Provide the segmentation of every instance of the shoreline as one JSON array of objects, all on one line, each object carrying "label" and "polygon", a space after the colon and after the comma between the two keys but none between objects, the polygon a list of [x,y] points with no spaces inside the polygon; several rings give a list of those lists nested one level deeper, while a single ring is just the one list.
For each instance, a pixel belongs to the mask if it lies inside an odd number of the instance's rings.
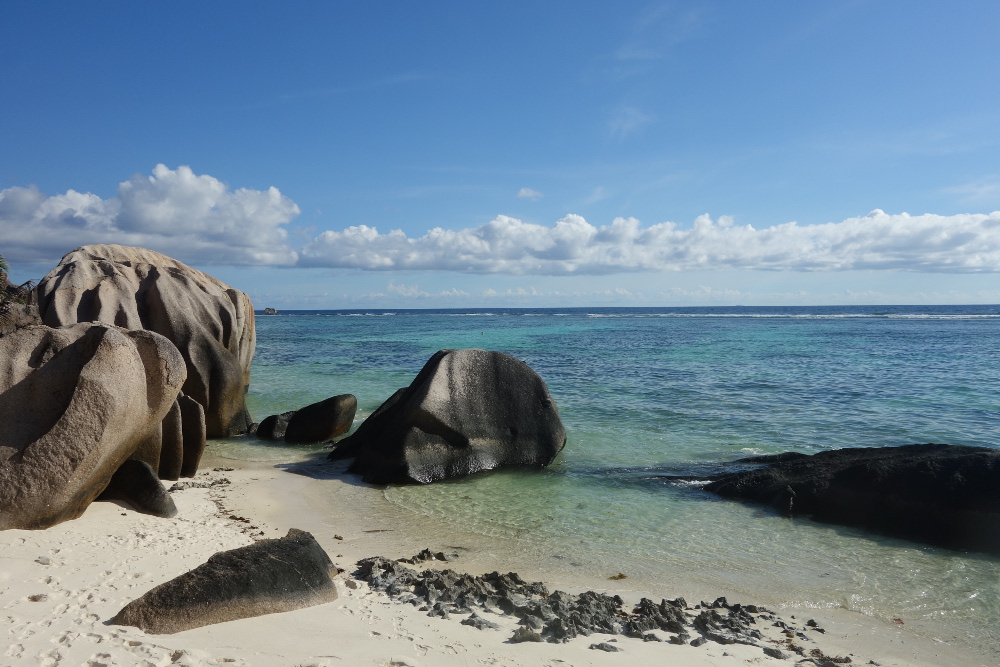
[{"label": "shoreline", "polygon": [[[550,589],[578,593],[588,589],[623,597],[628,608],[642,597],[699,600],[726,596],[733,602],[760,604],[730,590],[703,591],[671,582],[611,581],[525,559],[503,541],[466,533],[441,521],[413,516],[392,505],[375,488],[331,471],[330,466],[246,462],[220,457],[208,452],[195,482],[215,485],[172,492],[180,513],[173,520],[146,516],[112,502],[94,503],[82,517],[43,531],[4,531],[0,536],[2,549],[0,626],[7,632],[0,656],[12,665],[100,664],[365,665],[615,665],[635,662],[686,665],[795,664],[803,658],[786,652],[792,663],[766,656],[759,647],[713,643],[694,648],[615,636],[620,654],[589,650],[591,643],[609,641],[609,635],[582,636],[565,644],[508,643],[514,621],[488,614],[503,630],[476,630],[451,619],[431,618],[411,605],[394,602],[360,582],[347,583],[358,559],[377,555],[393,559],[412,556],[423,549],[460,552],[460,559],[437,566],[471,574],[514,571],[527,581],[543,581]],[[250,543],[254,539],[282,536],[292,527],[310,531],[344,573],[335,580],[340,598],[326,605],[199,628],[172,635],[149,635],[135,628],[104,625],[122,606],[150,588],[199,565],[213,553]],[[960,647],[923,637],[858,612],[764,604],[792,626],[814,618],[827,633],[809,632],[806,649],[818,648],[828,656],[850,656],[855,664],[906,665],[987,665],[991,660]]]}]

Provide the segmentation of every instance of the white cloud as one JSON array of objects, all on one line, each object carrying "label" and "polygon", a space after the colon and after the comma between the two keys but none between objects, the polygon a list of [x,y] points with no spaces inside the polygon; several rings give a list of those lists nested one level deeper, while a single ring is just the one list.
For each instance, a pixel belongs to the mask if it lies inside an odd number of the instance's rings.
[{"label": "white cloud", "polygon": [[137,175],[119,184],[116,197],[105,200],[93,194],[70,190],[60,195],[46,196],[36,188],[15,187],[0,191],[0,235],[4,256],[15,262],[55,262],[65,253],[82,244],[115,243],[147,247],[189,263],[252,265],[284,265],[296,263],[297,255],[287,243],[285,225],[301,212],[296,204],[273,187],[265,191],[241,188],[234,191],[212,176],[195,174],[187,165],[172,170],[159,163],[148,177]]},{"label": "white cloud", "polygon": [[[802,271],[891,270],[931,273],[1000,273],[1000,211],[989,214],[932,215],[887,214],[877,209],[869,215],[826,224],[802,225],[791,222],[761,229],[734,224],[733,218],[701,216],[687,227],[669,221],[646,226],[634,218],[617,218],[608,225],[594,226],[579,215],[568,215],[547,227],[502,215],[481,226],[455,230],[436,228],[412,239],[399,229],[384,233],[364,224],[300,237],[306,244],[296,253],[284,228],[299,212],[299,207],[273,187],[266,190],[232,189],[212,176],[195,174],[189,167],[169,168],[158,164],[150,176],[135,176],[119,185],[116,196],[108,199],[72,190],[50,197],[33,188],[14,187],[0,192],[0,251],[10,263],[52,262],[76,246],[92,243],[118,243],[148,247],[195,265],[274,265],[371,270],[449,271],[478,274],[537,275],[570,275],[703,270]],[[412,299],[445,295],[391,283],[385,294]]]},{"label": "white cloud", "polygon": [[533,287],[526,289],[522,286],[517,288],[509,288],[502,290],[491,288],[484,289],[482,293],[483,296],[492,298],[497,297],[537,297],[543,295]]},{"label": "white cloud", "polygon": [[518,198],[528,199],[532,201],[536,201],[542,198],[544,195],[536,190],[526,187],[522,187],[517,194]]},{"label": "white cloud", "polygon": [[[446,289],[433,294],[422,290],[417,285],[409,286],[401,284],[397,285],[393,281],[389,281],[386,289],[388,293],[406,297],[424,299],[430,297],[459,297],[468,296],[467,292],[456,288]],[[377,296],[385,296],[383,293]]]},{"label": "white cloud", "polygon": [[1000,211],[991,214],[933,215],[887,214],[877,209],[868,215],[835,223],[802,226],[792,222],[758,230],[748,225],[738,226],[726,215],[714,221],[707,215],[700,216],[689,229],[669,221],[645,227],[635,218],[617,218],[608,226],[595,227],[578,215],[568,215],[549,228],[502,216],[480,227],[457,230],[433,229],[422,237],[410,238],[398,229],[382,235],[374,227],[360,226],[322,233],[301,251],[299,265],[378,270],[445,270],[476,273],[563,275],[647,271],[657,272],[702,269],[822,271],[894,269],[926,272],[983,273],[1000,272]]}]

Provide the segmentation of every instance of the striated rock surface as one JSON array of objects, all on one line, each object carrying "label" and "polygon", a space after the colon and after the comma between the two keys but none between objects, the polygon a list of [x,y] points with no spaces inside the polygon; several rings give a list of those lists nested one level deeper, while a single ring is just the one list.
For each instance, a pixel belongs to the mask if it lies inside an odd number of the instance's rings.
[{"label": "striated rock surface", "polygon": [[136,452],[138,446],[160,431],[160,424],[171,409],[186,377],[185,363],[176,347],[161,335],[148,331],[126,331],[112,326],[84,323],[60,329],[32,325],[0,339],[0,528],[40,529],[78,516],[103,491],[119,467]]},{"label": "striated rock surface", "polygon": [[475,349],[441,350],[429,360],[410,386],[396,392],[330,454],[331,459],[355,458],[349,469],[373,483],[418,482],[425,483],[503,466],[547,466],[565,445],[566,435],[556,407],[543,380],[525,363],[505,353]]},{"label": "striated rock surface", "polygon": [[149,591],[123,608],[112,620],[113,624],[134,626],[152,634],[170,634],[202,626],[272,613],[287,611],[329,602],[337,598],[337,591],[332,579],[337,570],[326,553],[310,533],[292,528],[284,538],[260,541],[248,546],[214,554],[206,563]]},{"label": "striated rock surface", "polygon": [[[36,288],[38,307],[44,324],[56,327],[82,322],[101,322],[135,330],[154,331],[166,337],[180,350],[187,366],[188,376],[182,392],[197,401],[204,409],[207,437],[223,437],[246,432],[251,422],[244,403],[244,396],[250,380],[250,365],[255,349],[254,315],[251,302],[245,294],[208,275],[164,255],[146,249],[116,245],[91,245],[81,247],[67,254]],[[160,467],[146,456],[145,461],[155,469]]]},{"label": "striated rock surface", "polygon": [[883,533],[956,549],[972,549],[1000,555],[1000,449],[938,444],[923,444],[897,447],[838,449],[811,455],[787,454],[776,457],[756,457],[748,462],[766,464],[762,468],[720,476],[703,488],[722,497],[767,504],[787,515],[809,516],[820,521],[865,528]]}]

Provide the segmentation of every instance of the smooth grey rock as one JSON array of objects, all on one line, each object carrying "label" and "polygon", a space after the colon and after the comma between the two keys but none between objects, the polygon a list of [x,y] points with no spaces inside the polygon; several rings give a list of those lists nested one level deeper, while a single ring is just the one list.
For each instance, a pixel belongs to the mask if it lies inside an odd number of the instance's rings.
[{"label": "smooth grey rock", "polygon": [[503,352],[466,349],[439,351],[428,361],[410,386],[395,393],[328,456],[332,459],[356,457],[349,470],[374,483],[429,482],[504,466],[547,466],[565,445],[566,436],[558,411],[543,380],[523,362]]},{"label": "smooth grey rock", "polygon": [[338,597],[332,577],[336,575],[336,568],[326,553],[309,532],[291,529],[284,538],[260,541],[245,547],[217,553],[204,564],[154,588],[124,607],[112,620],[112,624],[134,626],[153,634],[169,634],[217,623],[292,610],[329,602]]}]

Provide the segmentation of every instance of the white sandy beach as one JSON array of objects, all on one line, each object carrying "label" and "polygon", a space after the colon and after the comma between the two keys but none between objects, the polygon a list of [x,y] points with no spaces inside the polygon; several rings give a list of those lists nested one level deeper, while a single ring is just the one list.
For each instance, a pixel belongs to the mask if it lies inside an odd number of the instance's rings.
[{"label": "white sandy beach", "polygon": [[[310,665],[548,665],[564,667],[594,665],[792,665],[804,659],[788,652],[785,660],[765,656],[760,647],[708,643],[698,648],[603,635],[577,638],[565,644],[509,642],[516,620],[487,614],[501,630],[480,630],[459,624],[459,618],[432,618],[408,604],[400,604],[349,578],[356,561],[366,556],[409,557],[425,547],[440,551],[475,543],[456,562],[438,565],[476,574],[494,570],[519,572],[525,580],[542,580],[550,587],[576,593],[588,588],[621,595],[629,606],[643,596],[654,598],[685,596],[691,605],[700,597],[676,582],[662,582],[662,590],[630,590],[628,581],[584,581],[567,572],[531,568],[531,562],[511,562],[512,557],[441,525],[432,536],[410,518],[372,501],[371,489],[359,485],[320,479],[261,464],[214,459],[196,477],[196,481],[230,480],[208,488],[191,488],[171,493],[180,511],[174,519],[159,519],[110,502],[95,502],[82,517],[43,531],[8,530],[0,535],[0,666],[207,665],[301,666]],[[345,573],[337,577],[338,600],[324,605],[199,628],[172,635],[150,635],[137,628],[106,624],[123,606],[151,588],[201,564],[215,552],[248,544],[255,538],[283,536],[291,526],[310,531]],[[802,627],[811,641],[801,643],[831,656],[850,657],[853,664],[906,665],[987,665],[992,661],[966,653],[967,649],[909,633],[906,628],[848,611],[785,608],[775,610],[788,624]],[[593,643],[610,641],[621,649],[617,654],[588,648]],[[826,634],[805,630],[805,619],[815,619]],[[779,628],[760,626],[766,637],[781,640]]]}]

